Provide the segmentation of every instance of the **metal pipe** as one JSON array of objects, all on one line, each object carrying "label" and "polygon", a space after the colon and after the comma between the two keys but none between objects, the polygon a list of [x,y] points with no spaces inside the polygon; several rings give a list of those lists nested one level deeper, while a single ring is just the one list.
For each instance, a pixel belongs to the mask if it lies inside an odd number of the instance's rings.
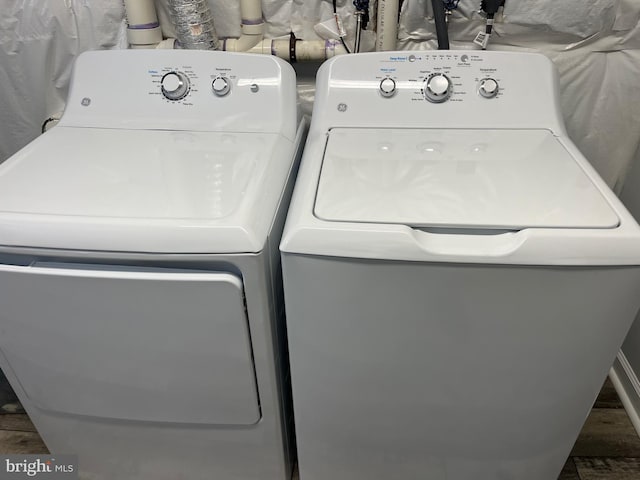
[{"label": "metal pipe", "polygon": [[356,17],[356,35],[354,48],[354,52],[357,53],[360,51],[360,47],[362,27],[362,22],[363,12],[361,11],[356,11],[355,15]]}]

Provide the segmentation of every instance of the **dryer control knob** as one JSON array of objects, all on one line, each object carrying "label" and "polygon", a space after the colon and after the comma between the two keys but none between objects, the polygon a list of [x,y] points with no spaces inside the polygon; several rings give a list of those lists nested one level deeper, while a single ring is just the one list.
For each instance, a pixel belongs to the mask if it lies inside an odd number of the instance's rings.
[{"label": "dryer control knob", "polygon": [[439,73],[434,73],[427,78],[424,93],[426,99],[433,103],[441,103],[449,99],[452,92],[452,84],[450,79],[445,74]]},{"label": "dryer control knob", "polygon": [[494,79],[490,78],[485,78],[480,81],[480,83],[478,91],[481,96],[488,99],[496,97],[499,91],[499,86],[498,82]]},{"label": "dryer control knob", "polygon": [[163,95],[168,99],[174,101],[182,99],[189,93],[190,87],[190,82],[188,77],[183,72],[173,71],[164,75],[161,80],[161,90]]},{"label": "dryer control knob", "polygon": [[215,78],[212,82],[212,90],[215,95],[219,97],[226,96],[230,91],[231,86],[229,80],[225,77],[220,76]]},{"label": "dryer control knob", "polygon": [[380,93],[383,97],[391,97],[395,94],[396,90],[396,82],[391,78],[388,77],[381,80],[379,87]]}]

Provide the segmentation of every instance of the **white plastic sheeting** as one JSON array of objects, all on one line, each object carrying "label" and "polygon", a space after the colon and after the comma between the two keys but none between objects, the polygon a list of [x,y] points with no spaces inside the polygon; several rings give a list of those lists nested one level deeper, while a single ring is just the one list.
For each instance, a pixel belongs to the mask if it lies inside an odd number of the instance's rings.
[{"label": "white plastic sheeting", "polygon": [[42,124],[45,119],[64,108],[73,61],[78,54],[88,49],[126,48],[126,26],[123,21],[124,12],[121,0],[75,0],[53,1],[31,0],[2,0],[0,17],[0,162],[5,159],[40,134]]},{"label": "white plastic sheeting", "polygon": [[[610,186],[619,192],[629,167],[634,161],[640,161],[640,89],[637,82],[640,77],[640,2],[635,0],[507,0],[503,15],[497,17],[489,48],[502,49],[539,51],[550,57],[558,67],[561,90],[561,104],[569,135]],[[398,47],[404,49],[436,49],[437,43],[431,17],[430,0],[405,0],[401,13]],[[483,27],[485,21],[478,13],[478,2],[461,0],[458,10],[451,16],[449,30],[452,48],[475,48],[471,41]]]},{"label": "white plastic sheeting", "polygon": [[[569,134],[610,185],[618,191],[633,159],[640,156],[640,107],[640,90],[637,86],[640,75],[640,2],[636,0],[507,0],[504,15],[498,15],[490,48],[542,51],[555,62],[560,73],[562,104]],[[82,50],[126,47],[122,0],[67,0],[55,2],[36,0],[4,0],[0,16],[0,116],[0,162],[36,136],[44,119],[62,109],[73,60]],[[316,23],[330,19],[333,13],[331,0],[262,0],[267,38],[284,36],[293,31],[296,37],[308,40],[320,39],[312,28]],[[436,49],[435,31],[431,17],[431,0],[405,0],[401,7],[398,49]],[[471,42],[483,25],[483,18],[478,14],[479,0],[462,0],[450,19],[451,48],[475,48]],[[216,29],[220,38],[240,36],[239,2],[210,0]],[[309,112],[313,94],[313,68],[301,67],[299,89],[305,110]],[[348,32],[347,42],[352,46],[355,23],[352,0],[338,0],[338,8]],[[363,36],[362,51],[374,49],[375,0],[371,0],[372,21]],[[173,35],[173,28],[168,20],[166,0],[155,0],[165,37]]]}]

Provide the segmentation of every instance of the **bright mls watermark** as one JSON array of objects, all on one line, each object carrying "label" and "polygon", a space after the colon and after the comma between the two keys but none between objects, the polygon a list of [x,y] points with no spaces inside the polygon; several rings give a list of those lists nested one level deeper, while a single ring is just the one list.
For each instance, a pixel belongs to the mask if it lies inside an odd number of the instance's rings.
[{"label": "bright mls watermark", "polygon": [[78,480],[78,464],[76,455],[0,455],[0,480],[37,479],[60,480]]}]

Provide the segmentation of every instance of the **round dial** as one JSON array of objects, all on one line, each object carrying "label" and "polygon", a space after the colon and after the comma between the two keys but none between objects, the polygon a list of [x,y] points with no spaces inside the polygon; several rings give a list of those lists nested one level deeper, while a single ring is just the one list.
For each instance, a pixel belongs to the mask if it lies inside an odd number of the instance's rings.
[{"label": "round dial", "polygon": [[485,78],[480,81],[479,90],[480,95],[485,98],[495,98],[499,91],[499,84],[495,79],[491,78]]},{"label": "round dial", "polygon": [[227,95],[230,91],[231,86],[229,80],[225,77],[220,76],[215,78],[212,82],[212,90],[215,95],[221,97]]},{"label": "round dial", "polygon": [[161,80],[161,89],[162,93],[167,99],[175,101],[184,98],[189,93],[190,87],[190,82],[188,77],[183,72],[173,71],[164,75]]},{"label": "round dial", "polygon": [[445,75],[441,73],[434,73],[427,78],[424,93],[427,100],[434,103],[440,103],[448,100],[452,92],[452,84],[450,79]]},{"label": "round dial", "polygon": [[383,97],[390,97],[394,95],[396,90],[396,82],[391,78],[388,77],[381,80],[379,87],[380,92]]}]

